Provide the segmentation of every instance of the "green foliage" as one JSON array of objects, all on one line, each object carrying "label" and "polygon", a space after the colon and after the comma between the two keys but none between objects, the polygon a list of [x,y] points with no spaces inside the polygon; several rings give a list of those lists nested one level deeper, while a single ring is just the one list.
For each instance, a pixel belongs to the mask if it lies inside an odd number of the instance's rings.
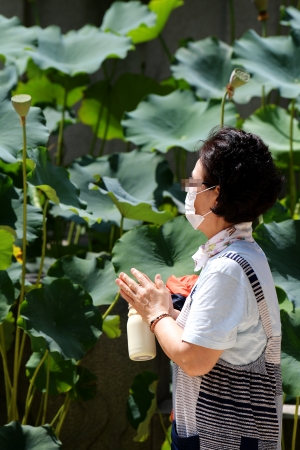
[{"label": "green foliage", "polygon": [[296,308],[294,312],[288,313],[282,309],[281,313],[282,333],[282,350],[281,363],[282,367],[283,389],[286,394],[295,397],[300,396],[299,376],[300,364],[300,309]]},{"label": "green foliage", "polygon": [[108,337],[112,339],[118,337],[120,337],[121,333],[120,326],[120,316],[113,315],[109,315],[104,319],[103,324],[103,331]]},{"label": "green foliage", "polygon": [[[5,319],[6,319],[9,312],[9,310],[14,301],[14,287],[12,282],[10,278],[5,270],[0,270],[0,324],[2,324]],[[0,232],[1,233],[1,229]],[[1,238],[1,234],[0,235]]]}]

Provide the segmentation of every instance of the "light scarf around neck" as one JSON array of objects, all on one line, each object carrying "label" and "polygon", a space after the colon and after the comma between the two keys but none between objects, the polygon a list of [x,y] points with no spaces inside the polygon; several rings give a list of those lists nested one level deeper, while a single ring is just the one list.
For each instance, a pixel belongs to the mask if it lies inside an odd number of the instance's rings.
[{"label": "light scarf around neck", "polygon": [[200,246],[198,250],[192,257],[195,263],[195,271],[200,270],[205,265],[209,258],[217,254],[223,250],[234,242],[238,240],[244,240],[250,242],[254,242],[252,235],[252,222],[243,222],[232,226],[219,232],[204,244]]}]

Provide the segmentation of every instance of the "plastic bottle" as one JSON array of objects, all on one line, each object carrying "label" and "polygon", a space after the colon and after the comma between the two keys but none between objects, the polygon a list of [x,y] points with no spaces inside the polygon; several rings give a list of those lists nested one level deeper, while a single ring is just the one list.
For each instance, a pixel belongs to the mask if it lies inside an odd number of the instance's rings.
[{"label": "plastic bottle", "polygon": [[128,346],[129,356],[131,360],[138,361],[144,361],[153,359],[156,355],[156,350],[155,335],[150,330],[149,326],[131,305],[129,305],[129,309],[127,327],[127,332]]}]

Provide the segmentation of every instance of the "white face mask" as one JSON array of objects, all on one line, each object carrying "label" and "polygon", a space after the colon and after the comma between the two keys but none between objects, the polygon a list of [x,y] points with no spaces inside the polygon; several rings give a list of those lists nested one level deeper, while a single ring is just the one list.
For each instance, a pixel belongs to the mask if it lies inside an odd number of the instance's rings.
[{"label": "white face mask", "polygon": [[194,203],[197,195],[206,191],[212,189],[217,186],[212,186],[200,192],[188,192],[186,196],[185,203],[185,213],[186,217],[195,230],[198,229],[199,226],[203,221],[208,214],[212,212],[213,211],[210,211],[204,215],[200,215],[195,213],[195,208]]}]

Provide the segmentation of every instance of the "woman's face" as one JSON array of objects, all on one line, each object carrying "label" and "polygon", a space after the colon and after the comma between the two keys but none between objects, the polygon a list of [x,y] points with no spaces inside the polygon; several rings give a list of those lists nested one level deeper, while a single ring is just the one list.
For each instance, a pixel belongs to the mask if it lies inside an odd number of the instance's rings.
[{"label": "woman's face", "polygon": [[[195,209],[196,214],[204,215],[208,213],[216,204],[216,200],[218,196],[219,192],[219,185],[211,189],[207,189],[211,187],[200,183],[204,181],[207,181],[205,175],[204,169],[199,158],[196,164],[194,169],[192,173],[192,177],[194,181],[199,183],[199,187],[197,187],[197,192],[202,192],[197,195],[194,203]],[[208,215],[204,222],[210,217],[214,213]],[[202,227],[200,225],[199,229]]]}]

